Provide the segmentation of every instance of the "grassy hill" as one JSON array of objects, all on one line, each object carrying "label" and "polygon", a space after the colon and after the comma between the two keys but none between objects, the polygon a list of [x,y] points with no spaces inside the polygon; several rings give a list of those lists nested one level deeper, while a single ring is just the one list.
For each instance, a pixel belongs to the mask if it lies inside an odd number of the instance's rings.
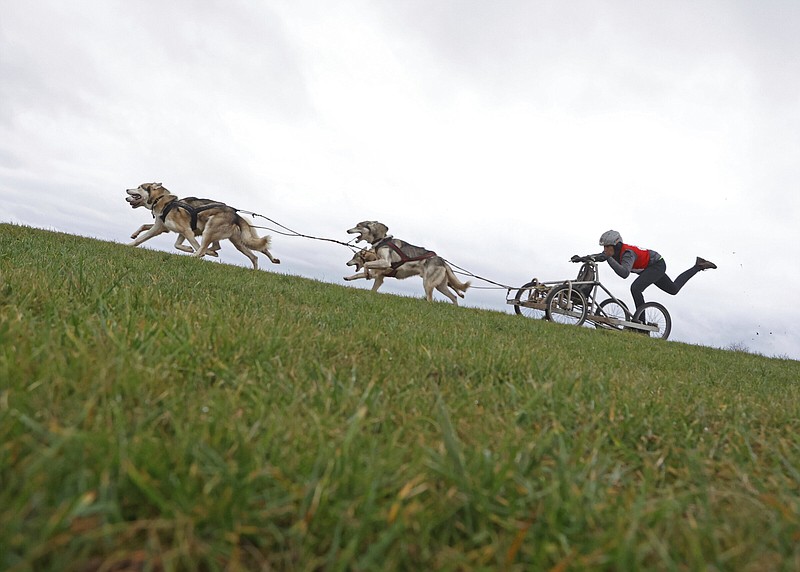
[{"label": "grassy hill", "polygon": [[0,570],[475,570],[800,570],[800,362],[552,324],[511,315],[387,295],[11,225],[0,225]]}]

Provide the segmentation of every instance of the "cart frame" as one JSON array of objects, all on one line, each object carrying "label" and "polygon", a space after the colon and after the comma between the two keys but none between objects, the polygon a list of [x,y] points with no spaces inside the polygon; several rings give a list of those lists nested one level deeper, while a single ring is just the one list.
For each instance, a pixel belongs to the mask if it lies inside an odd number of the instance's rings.
[{"label": "cart frame", "polygon": [[[671,318],[666,308],[657,302],[648,302],[643,305],[632,315],[625,304],[611,293],[609,289],[599,280],[598,264],[601,260],[597,255],[573,257],[572,262],[583,263],[575,280],[541,282],[535,278],[518,289],[512,297],[513,288],[508,288],[506,303],[513,305],[517,314],[567,324],[578,325],[589,324],[599,329],[624,330],[639,332],[656,338],[667,339],[671,331]],[[601,291],[609,297],[598,304],[597,298]]]}]

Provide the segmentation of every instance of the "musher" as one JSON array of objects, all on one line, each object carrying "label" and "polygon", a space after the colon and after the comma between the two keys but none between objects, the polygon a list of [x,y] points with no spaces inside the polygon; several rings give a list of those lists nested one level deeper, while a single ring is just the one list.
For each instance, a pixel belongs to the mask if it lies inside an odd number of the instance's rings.
[{"label": "musher", "polygon": [[605,258],[617,275],[626,280],[631,273],[639,274],[631,286],[631,292],[635,305],[634,311],[644,304],[643,290],[653,284],[663,291],[671,295],[676,295],[688,281],[700,271],[718,268],[715,264],[697,256],[695,265],[681,274],[674,281],[666,275],[666,263],[663,257],[655,251],[644,249],[623,243],[620,233],[614,230],[610,230],[603,233],[599,240],[599,244],[604,247],[602,255],[595,255],[600,259]]}]

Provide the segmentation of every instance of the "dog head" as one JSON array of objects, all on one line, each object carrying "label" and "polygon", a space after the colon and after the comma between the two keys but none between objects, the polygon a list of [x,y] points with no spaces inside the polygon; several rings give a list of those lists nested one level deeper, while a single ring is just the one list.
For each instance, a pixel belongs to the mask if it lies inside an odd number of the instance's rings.
[{"label": "dog head", "polygon": [[154,203],[163,196],[170,193],[159,183],[145,183],[134,189],[126,189],[128,196],[126,200],[132,208],[145,207],[152,210]]},{"label": "dog head", "polygon": [[345,264],[348,266],[355,266],[357,271],[361,269],[366,262],[377,260],[377,255],[373,250],[363,249],[354,253],[352,259]]},{"label": "dog head", "polygon": [[347,234],[358,234],[357,240],[372,243],[377,242],[386,237],[389,229],[385,224],[377,221],[363,221],[358,223],[354,228],[347,230]]}]

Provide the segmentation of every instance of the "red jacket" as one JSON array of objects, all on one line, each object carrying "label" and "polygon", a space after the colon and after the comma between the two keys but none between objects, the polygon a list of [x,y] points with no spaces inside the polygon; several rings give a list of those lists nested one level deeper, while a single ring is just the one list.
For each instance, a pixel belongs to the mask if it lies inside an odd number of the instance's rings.
[{"label": "red jacket", "polygon": [[628,245],[623,243],[616,260],[621,263],[621,260],[625,252],[628,250],[632,251],[635,255],[635,259],[633,267],[633,270],[642,270],[648,267],[650,260],[650,251],[646,249],[642,249],[636,246]]}]

